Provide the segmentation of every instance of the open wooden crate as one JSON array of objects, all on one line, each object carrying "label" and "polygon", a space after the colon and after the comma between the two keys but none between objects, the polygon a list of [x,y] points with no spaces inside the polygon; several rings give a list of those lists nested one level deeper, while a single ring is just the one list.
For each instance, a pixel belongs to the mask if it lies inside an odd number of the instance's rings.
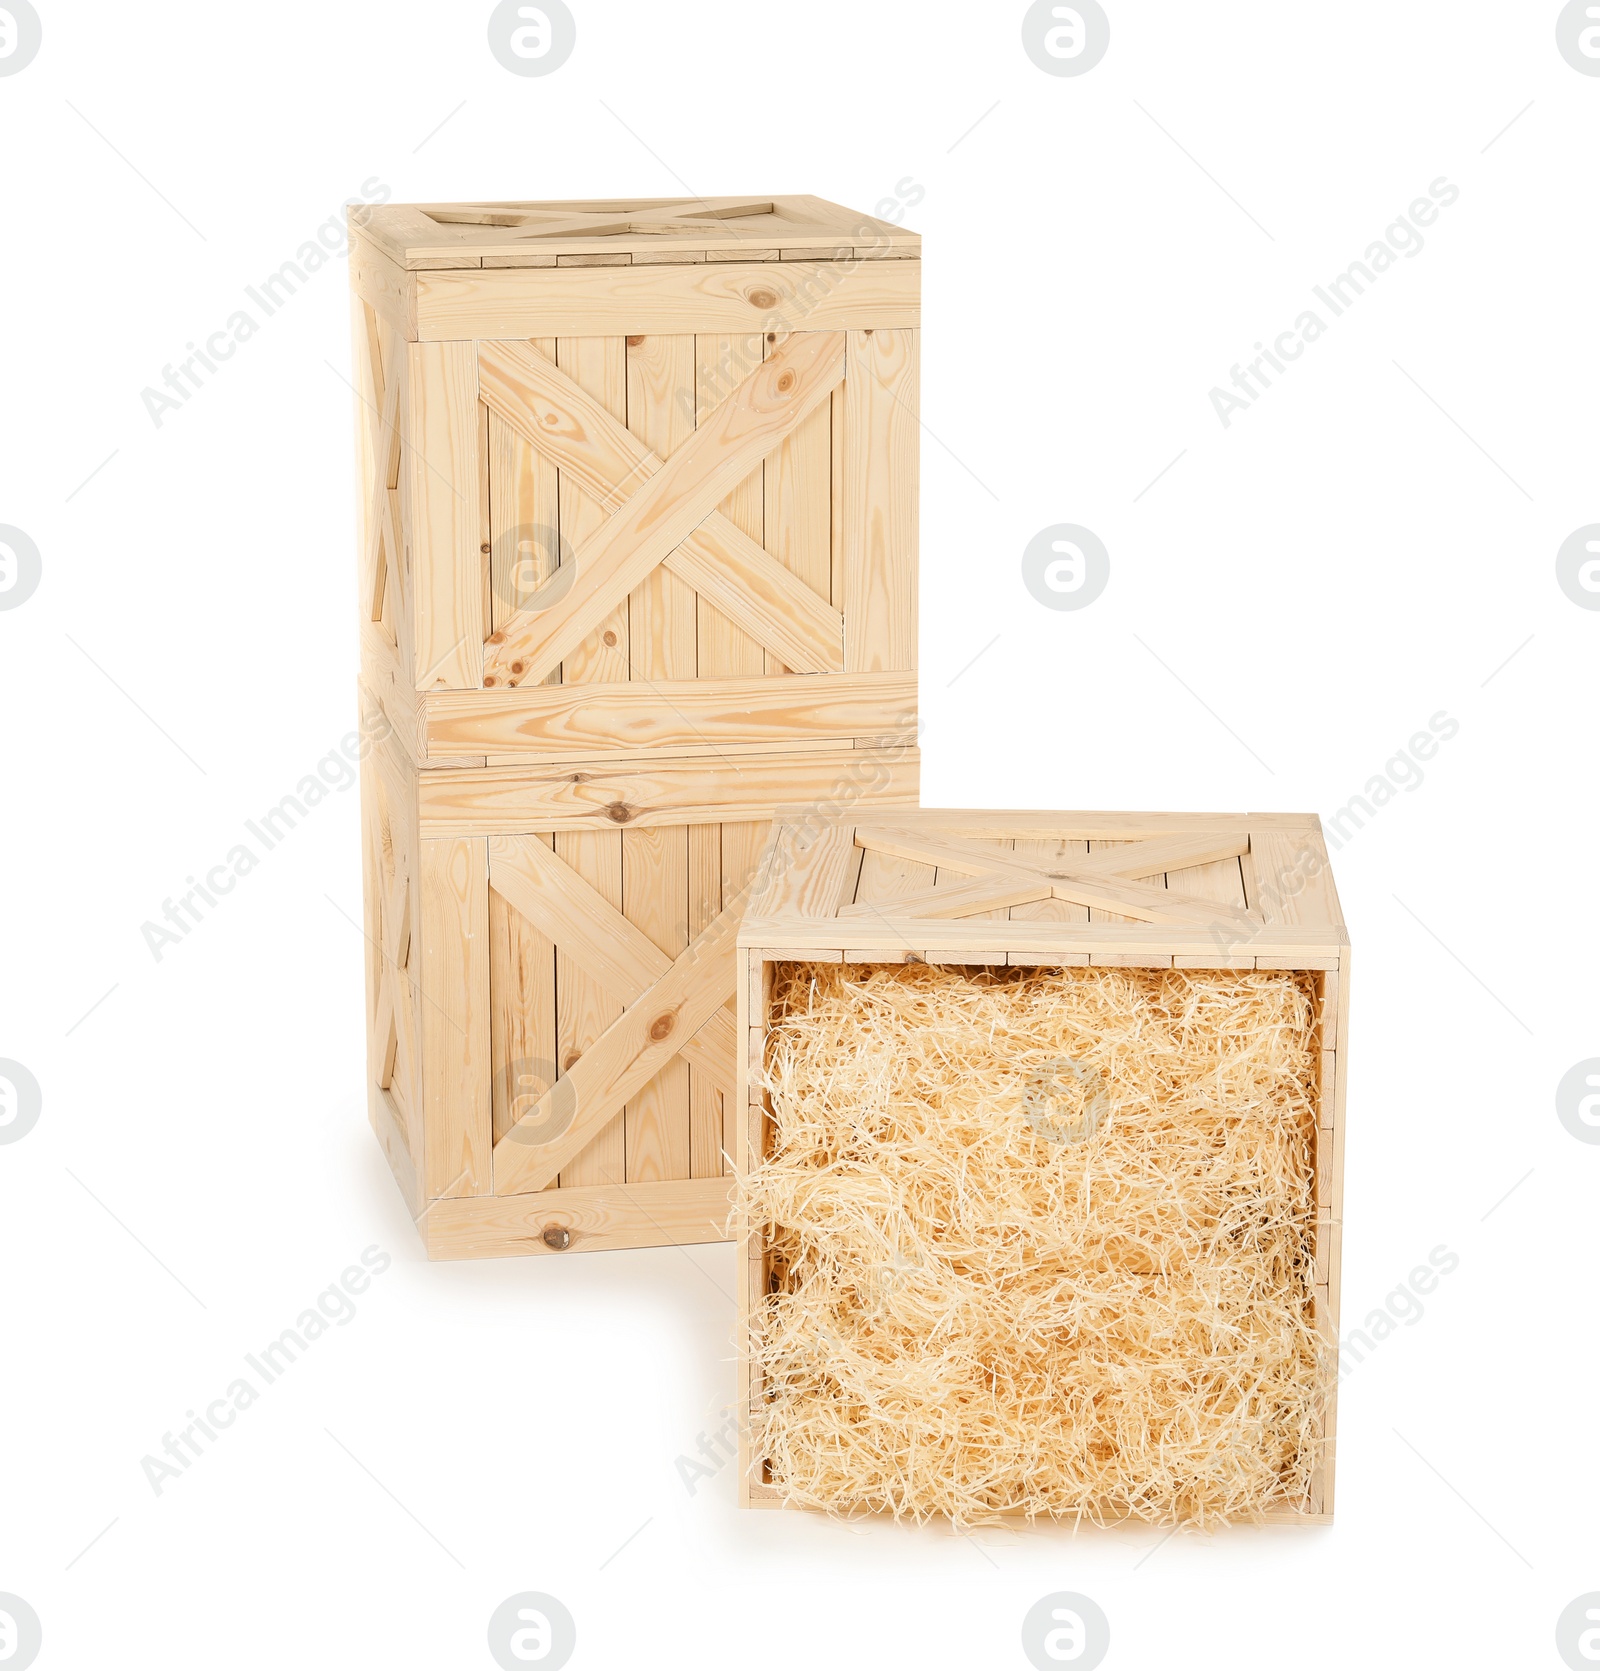
[{"label": "open wooden crate", "polygon": [[[1317,818],[1285,815],[1070,814],[935,811],[883,813],[864,809],[839,817],[783,813],[774,824],[739,940],[742,1122],[734,1158],[741,1177],[765,1158],[774,1139],[774,1104],[764,1084],[771,1035],[774,982],[799,966],[949,965],[953,975],[983,969],[1058,968],[1073,979],[1092,980],[1096,970],[1275,971],[1309,997],[1303,1163],[1310,1172],[1306,1216],[1298,1226],[1294,1307],[1315,1332],[1323,1404],[1307,1468],[1307,1492],[1259,1518],[1305,1524],[1328,1521],[1333,1513],[1334,1414],[1332,1369],[1337,1339],[1349,946]],[[748,1506],[784,1506],[787,1494],[751,1441],[766,1395],[751,1358],[765,1296],[782,1291],[761,1227],[740,1223],[742,1502]]]},{"label": "open wooden crate", "polygon": [[370,1118],[431,1254],[456,1258],[722,1239],[726,1235],[725,1110],[735,1095],[733,940],[745,886],[775,806],[915,803],[918,237],[813,198],[388,206],[352,212],[351,273],[363,521],[360,533],[361,692],[371,727],[388,735],[364,772]]}]

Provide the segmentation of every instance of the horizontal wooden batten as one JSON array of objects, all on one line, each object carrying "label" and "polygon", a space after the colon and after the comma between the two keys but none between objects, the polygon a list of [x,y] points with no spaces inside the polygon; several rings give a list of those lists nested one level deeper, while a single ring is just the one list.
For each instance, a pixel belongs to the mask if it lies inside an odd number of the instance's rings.
[{"label": "horizontal wooden batten", "polygon": [[679,749],[709,754],[722,747],[797,744],[827,745],[868,725],[894,727],[914,724],[917,676],[906,673],[855,673],[851,674],[761,675],[711,680],[644,681],[427,694],[420,700],[426,751],[430,758],[475,754],[525,757],[529,762],[604,757],[649,749]]},{"label": "horizontal wooden batten", "polygon": [[836,950],[865,959],[863,948],[924,952],[989,951],[1000,938],[1011,952],[1046,955],[1081,953],[1215,956],[1220,960],[1263,956],[1295,968],[1301,956],[1320,960],[1336,952],[1344,942],[1342,931],[1334,929],[1267,927],[1236,934],[1231,924],[1216,932],[1184,925],[1141,923],[1087,923],[1010,920],[998,932],[994,922],[892,916],[894,900],[882,901],[882,913],[844,919],[746,918],[739,936],[740,947],[765,949],[769,957],[807,960],[815,948]]},{"label": "horizontal wooden batten", "polygon": [[417,797],[421,836],[439,838],[569,830],[634,828],[690,823],[770,820],[778,806],[813,804],[840,810],[861,801],[878,807],[916,804],[920,751],[910,748],[895,751],[848,750],[720,760],[713,755],[640,766],[602,766],[598,769],[498,768],[479,770],[434,770],[418,774]]},{"label": "horizontal wooden batten", "polygon": [[686,1245],[726,1240],[731,1177],[575,1187],[539,1193],[436,1200],[418,1220],[429,1258],[444,1260],[535,1255],[620,1248]]},{"label": "horizontal wooden batten", "polygon": [[911,329],[920,325],[920,260],[868,261],[841,262],[727,262],[594,268],[448,269],[416,272],[415,319],[419,341],[675,333]]}]

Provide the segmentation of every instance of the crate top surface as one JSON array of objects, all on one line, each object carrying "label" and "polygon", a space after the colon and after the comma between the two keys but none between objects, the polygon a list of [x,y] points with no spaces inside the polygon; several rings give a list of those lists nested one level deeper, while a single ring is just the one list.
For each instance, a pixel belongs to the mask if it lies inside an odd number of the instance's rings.
[{"label": "crate top surface", "polygon": [[465,267],[529,267],[569,265],[830,258],[845,252],[916,259],[920,256],[920,235],[869,215],[811,196],[663,198],[357,206],[351,210],[351,225],[407,270]]},{"label": "crate top surface", "polygon": [[1168,953],[1225,963],[1282,960],[1284,966],[1333,967],[1314,960],[1341,953],[1349,943],[1318,817],[1309,814],[1101,813],[864,808],[841,814],[780,808],[756,876],[738,944],[800,957],[853,952],[863,962],[935,951],[947,962],[966,949],[976,963],[1014,952],[1021,961],[1040,961],[1053,952],[1117,954]]}]

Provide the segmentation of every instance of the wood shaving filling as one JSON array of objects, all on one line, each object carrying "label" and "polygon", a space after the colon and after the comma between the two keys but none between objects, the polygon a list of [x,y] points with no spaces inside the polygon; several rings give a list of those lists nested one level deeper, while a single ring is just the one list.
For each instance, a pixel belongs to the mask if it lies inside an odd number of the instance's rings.
[{"label": "wood shaving filling", "polygon": [[754,1451],[791,1502],[820,1509],[982,1523],[1003,1513],[1204,1525],[1308,1506],[1328,1385],[1313,1323],[1313,1177],[1319,1049],[1315,976],[1299,973],[1098,968],[1029,969],[781,964],[763,1072],[773,1111],[766,1158],[738,1182],[739,1204],[770,1252],[768,1290],[752,1324]]}]

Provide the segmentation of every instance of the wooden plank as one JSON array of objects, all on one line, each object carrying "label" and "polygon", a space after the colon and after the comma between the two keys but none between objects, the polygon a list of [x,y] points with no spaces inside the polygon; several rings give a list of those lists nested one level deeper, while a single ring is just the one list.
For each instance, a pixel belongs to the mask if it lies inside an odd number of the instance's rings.
[{"label": "wooden plank", "polygon": [[[494,861],[491,853],[489,902],[491,1021],[493,1138],[496,1142],[557,1078],[556,947],[537,921],[512,905],[494,885]],[[512,839],[540,846],[541,851],[549,853],[548,837],[531,836]]]},{"label": "wooden plank", "polygon": [[738,925],[737,908],[725,909],[674,963],[673,969],[587,1048],[569,1071],[564,1094],[559,1086],[497,1144],[494,1151],[495,1185],[499,1192],[540,1189],[636,1095],[732,995],[734,943]]},{"label": "wooden plank", "polygon": [[[792,338],[704,422],[599,528],[574,545],[579,580],[545,610],[515,614],[492,638],[484,667],[503,683],[538,682],[647,575],[715,511],[716,504],[784,437],[823,401],[844,372],[843,338],[838,333],[810,333]],[[742,586],[756,587],[761,577],[752,570],[720,592],[717,566],[694,561],[700,547],[694,544],[674,562],[697,589],[712,591],[724,611],[736,603]]]},{"label": "wooden plank", "polygon": [[473,1259],[706,1243],[727,1240],[731,1180],[722,1177],[632,1185],[603,1185],[432,1203],[421,1224],[430,1259]]},{"label": "wooden plank", "polygon": [[[919,430],[918,409],[918,333],[914,330],[873,330],[850,332],[845,393],[844,477],[846,550],[844,560],[845,667],[850,671],[911,669],[916,666]],[[875,270],[892,271],[901,264],[891,263]]]},{"label": "wooden plank", "polygon": [[369,1122],[384,1154],[408,1211],[414,1220],[422,1213],[427,1204],[422,1194],[421,1183],[406,1141],[404,1116],[388,1092],[376,1086],[369,1086]]},{"label": "wooden plank", "polygon": [[[622,1014],[626,1004],[585,966],[594,950],[572,938],[561,918],[540,919],[551,921],[551,935],[558,947],[558,1030],[559,1064],[563,1082],[597,1038]],[[561,830],[555,834],[554,853],[563,864],[622,919],[622,861],[620,831]],[[622,1183],[625,1179],[625,1147],[623,1122],[618,1118],[594,1135],[591,1142],[567,1162],[560,1179],[563,1187]],[[538,859],[534,849],[527,845],[519,855],[525,861]],[[498,1168],[493,1179],[497,1190],[503,1187]]]},{"label": "wooden plank", "polygon": [[[1049,883],[1008,876],[999,879],[983,878],[956,880],[911,894],[896,898],[896,911],[911,916],[945,918],[984,918],[995,920],[992,914],[1054,897]],[[876,903],[866,902],[840,907],[839,916],[846,918],[876,911]]]},{"label": "wooden plank", "polygon": [[[682,955],[688,944],[688,826],[679,825],[622,831],[625,915],[670,959]],[[630,1183],[691,1176],[689,1063],[675,1055],[627,1103],[624,1111],[627,1176]]]},{"label": "wooden plank", "polygon": [[[712,1179],[724,1173],[725,1103],[732,1100],[737,1076],[736,1048],[730,1051],[728,1066],[734,1078],[721,1087],[691,1063],[689,1067],[689,1176]],[[691,939],[699,935],[722,910],[721,825],[712,824],[687,826],[688,870],[688,934]],[[720,1017],[729,1016],[725,1007]]]},{"label": "wooden plank", "polygon": [[705,754],[733,747],[756,749],[782,744],[821,746],[871,730],[902,731],[915,724],[917,691],[915,674],[879,673],[709,677],[701,645],[700,678],[566,687],[553,685],[425,695],[419,702],[428,755],[443,758],[467,754],[514,756],[530,760],[603,759],[610,754],[674,748]]},{"label": "wooden plank", "polygon": [[840,911],[848,884],[854,882],[861,859],[849,827],[836,825],[805,832],[791,824],[783,827],[788,839],[769,845],[763,856],[762,908],[767,913],[831,919]]},{"label": "wooden plank", "polygon": [[[653,456],[668,458],[694,433],[694,339],[692,335],[652,335],[627,338],[628,432]],[[629,596],[631,679],[647,681],[646,689],[663,680],[695,680],[697,669],[695,590],[660,566],[645,575]]]},{"label": "wooden plank", "polygon": [[611,829],[669,823],[766,821],[782,806],[866,799],[875,807],[915,804],[919,775],[917,750],[862,761],[861,750],[741,757],[736,772],[704,759],[667,760],[651,765],[608,766],[590,773],[545,768],[441,769],[419,774],[418,805],[423,832],[430,836],[512,834],[538,830]]},{"label": "wooden plank", "polygon": [[[696,423],[703,422],[764,357],[765,338],[757,331],[737,338],[719,334],[697,334],[695,341],[696,369],[695,401]],[[766,656],[758,639],[736,624],[703,594],[697,592],[699,674],[706,679],[763,672]],[[718,515],[757,547],[764,547],[764,463],[756,467],[718,506]],[[702,535],[715,532],[717,519],[709,518],[699,531]],[[842,620],[838,636],[842,656]]]},{"label": "wooden plank", "polygon": [[920,261],[871,263],[709,263],[689,265],[632,265],[611,270],[573,269],[424,271],[416,274],[417,336],[426,341],[706,332],[744,334],[757,330],[913,330],[920,322]]},{"label": "wooden plank", "polygon": [[896,813],[896,827],[929,831],[953,837],[1000,840],[1025,839],[1109,840],[1128,841],[1185,834],[1249,833],[1258,828],[1300,830],[1315,828],[1315,815],[1276,815],[1137,812],[1073,812],[1017,810],[979,810],[920,807],[908,813]]},{"label": "wooden plank", "polygon": [[488,881],[486,842],[474,839],[445,839],[420,842],[421,921],[420,950],[422,1101],[426,1129],[425,1178],[428,1198],[485,1193],[488,1189],[492,1129],[490,1031]]},{"label": "wooden plank", "polygon": [[[848,925],[838,919],[808,923],[800,919],[748,915],[739,936],[743,945],[768,949],[770,955],[805,959],[814,955],[813,949],[843,949],[848,957],[867,947],[902,951],[983,949],[997,938],[992,922],[899,917],[894,911],[893,900],[885,900],[882,915],[853,919]],[[1207,954],[1213,949],[1211,935],[1203,929],[1181,924],[1012,922],[1003,929],[1008,951],[1047,953],[1053,963],[1061,952],[1140,952],[1158,956]],[[1318,957],[1326,951],[1326,930],[1275,927],[1257,930],[1257,942],[1285,960],[1304,953]]]},{"label": "wooden plank", "polygon": [[[765,464],[765,526],[770,532],[771,554],[826,605],[831,599],[832,447],[832,403],[830,397],[783,441]],[[767,668],[774,673],[786,670],[781,658],[768,655]]]},{"label": "wooden plank", "polygon": [[[489,415],[489,490],[492,610],[487,622],[491,629],[524,605],[535,592],[554,577],[560,560],[559,481],[556,465],[538,451],[518,429],[492,408]],[[557,350],[554,338],[528,344],[527,349],[553,364]]]},{"label": "wooden plank", "polygon": [[396,329],[405,341],[417,341],[414,279],[372,240],[358,236],[351,238],[349,259],[352,290]]},{"label": "wooden plank", "polygon": [[[761,464],[662,562],[668,571],[715,603],[720,620],[757,636],[797,672],[833,671],[843,668],[843,628],[840,613],[761,548],[762,513],[746,517],[741,496],[760,491]],[[567,378],[519,343],[480,344],[480,384],[489,405],[612,512],[664,467],[659,450],[647,446]],[[728,665],[726,672],[760,671],[759,657],[754,666]],[[712,408],[697,412],[697,424],[711,422]],[[739,512],[738,521],[722,515],[724,508]],[[730,374],[743,366],[743,359],[728,366]]]},{"label": "wooden plank", "polygon": [[[625,422],[627,395],[625,338],[615,335],[557,339],[556,369],[565,381],[589,400],[589,409],[614,421],[619,427]],[[630,652],[626,603],[621,595],[559,659],[561,683],[624,682],[629,678]],[[596,493],[587,476],[572,469],[558,456],[561,559],[574,565],[574,579],[565,596],[583,586],[583,572],[577,565],[577,551],[605,527],[612,509],[608,497]],[[521,414],[513,407],[495,402],[496,388],[484,374],[484,356],[480,345],[480,386],[490,407],[515,426]],[[507,682],[504,672],[486,653],[486,677],[493,676],[498,686]],[[502,636],[527,615],[514,613],[496,624],[496,636]],[[527,348],[527,366],[548,371],[549,362]],[[535,685],[555,671],[554,664],[523,681]],[[537,435],[526,434],[537,445]]]},{"label": "wooden plank", "polygon": [[1252,833],[1251,854],[1258,895],[1250,901],[1270,924],[1343,927],[1343,919],[1332,883],[1327,854],[1319,834],[1309,832],[1298,835],[1276,830],[1259,830]]},{"label": "wooden plank", "polygon": [[476,350],[472,344],[414,343],[407,348],[406,458],[411,536],[412,623],[416,688],[479,688],[483,671],[483,556],[480,550],[479,423]]}]

